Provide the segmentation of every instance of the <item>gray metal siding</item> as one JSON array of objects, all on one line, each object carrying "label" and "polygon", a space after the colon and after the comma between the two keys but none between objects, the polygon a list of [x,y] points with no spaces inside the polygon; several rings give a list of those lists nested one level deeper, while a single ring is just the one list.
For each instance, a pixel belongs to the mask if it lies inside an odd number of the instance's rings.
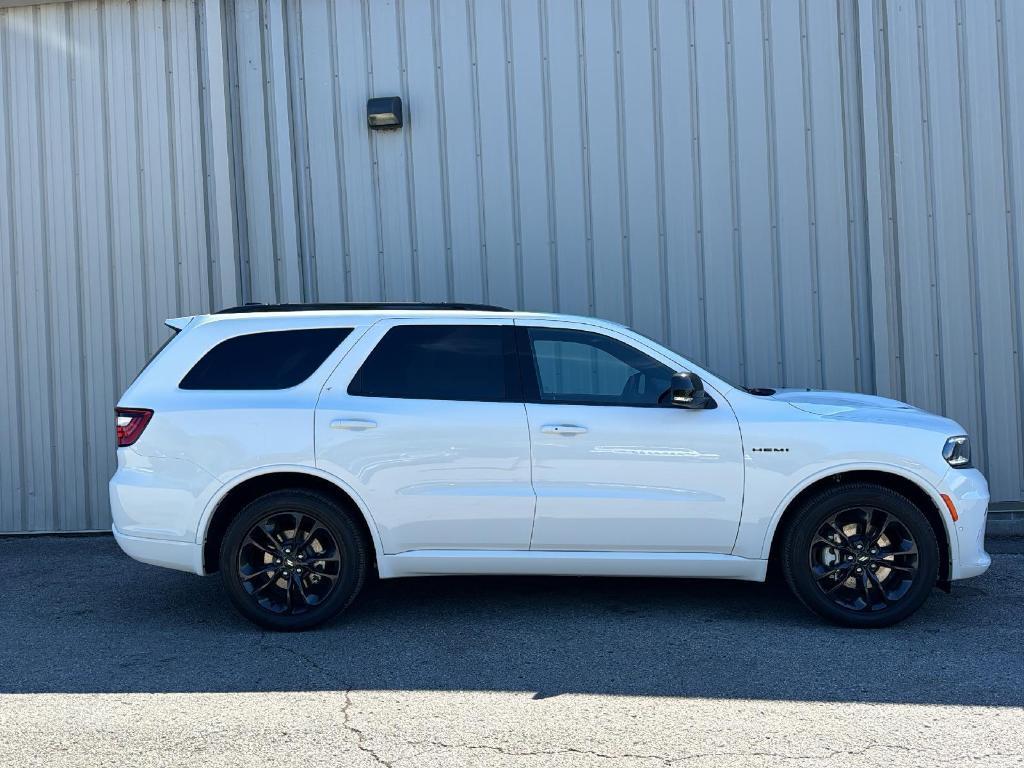
[{"label": "gray metal siding", "polygon": [[917,2],[887,3],[880,11],[889,56],[893,202],[889,211],[895,222],[896,249],[891,255],[894,285],[888,296],[896,322],[891,325],[890,366],[901,374],[885,391],[922,407],[957,418],[975,438],[976,454],[989,479],[995,500],[1018,500],[1024,496],[1024,472],[1021,338],[1024,253],[1018,238],[1024,212],[1019,195],[1024,176],[1020,153],[1024,150],[1024,7],[1015,2]]},{"label": "gray metal siding", "polygon": [[[1024,499],[1022,190],[1024,181],[1024,4],[1010,0],[707,0],[373,0],[87,0],[0,10],[0,322],[8,331],[0,335],[0,531],[89,529],[109,525],[105,483],[113,468],[110,407],[166,333],[161,320],[245,299],[268,301],[390,299],[489,301],[520,308],[593,314],[629,323],[740,383],[879,391],[949,415],[968,427],[997,501]],[[401,132],[369,132],[364,121],[368,96],[401,94],[408,120]]]},{"label": "gray metal siding", "polygon": [[203,121],[197,40],[198,10],[191,2],[79,2],[0,10],[0,269],[5,277],[0,283],[0,357],[0,431],[5,435],[0,457],[0,531],[80,530],[110,526],[106,482],[114,468],[112,408],[122,391],[167,335],[162,318],[210,310],[213,274],[208,256]]},{"label": "gray metal siding", "polygon": [[[848,132],[843,107],[858,101],[844,72],[844,17],[823,3],[683,3],[561,2],[452,3],[238,0],[232,5],[237,88],[243,133],[238,152],[249,206],[242,235],[252,299],[267,301],[301,298],[301,283],[280,276],[312,273],[310,298],[463,299],[598,315],[621,321],[678,346],[731,379],[848,388],[870,383],[870,359],[860,353],[867,344],[863,249],[851,248],[851,192],[858,195],[859,132]],[[365,127],[365,100],[370,94],[402,94],[410,120],[403,132],[371,133]],[[288,120],[266,110],[275,99],[279,109],[301,109]],[[295,94],[290,103],[279,96],[284,80]]]},{"label": "gray metal siding", "polygon": [[[233,0],[231,19],[243,137],[238,152],[250,206],[239,240],[248,256],[247,295],[255,300],[334,299],[462,299],[597,315],[625,322],[685,352],[728,378],[746,383],[852,389],[892,395],[961,420],[974,436],[997,500],[1021,499],[1020,206],[1021,11],[1015,2],[809,2],[805,0],[625,3],[618,0],[495,2]],[[401,94],[409,112],[407,128],[395,133],[367,132],[363,113],[367,96]],[[280,276],[309,274],[307,283]]]}]

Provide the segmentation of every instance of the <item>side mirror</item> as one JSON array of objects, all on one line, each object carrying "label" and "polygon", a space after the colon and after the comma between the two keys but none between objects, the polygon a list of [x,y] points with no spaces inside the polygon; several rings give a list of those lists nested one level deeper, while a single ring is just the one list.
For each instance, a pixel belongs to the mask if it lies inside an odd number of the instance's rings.
[{"label": "side mirror", "polygon": [[703,409],[707,407],[709,398],[705,392],[702,380],[695,373],[685,371],[675,373],[672,377],[669,392],[669,401],[673,406],[690,409]]}]

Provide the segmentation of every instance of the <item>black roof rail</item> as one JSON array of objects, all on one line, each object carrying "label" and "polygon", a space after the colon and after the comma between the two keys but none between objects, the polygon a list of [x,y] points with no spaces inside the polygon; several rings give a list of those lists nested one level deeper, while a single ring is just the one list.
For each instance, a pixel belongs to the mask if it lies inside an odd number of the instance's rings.
[{"label": "black roof rail", "polygon": [[243,314],[277,312],[327,311],[382,310],[414,311],[441,310],[457,310],[481,312],[510,312],[510,309],[493,305],[468,303],[444,302],[433,303],[425,302],[343,302],[339,303],[297,303],[275,304],[249,303],[239,306],[222,309],[213,314]]}]

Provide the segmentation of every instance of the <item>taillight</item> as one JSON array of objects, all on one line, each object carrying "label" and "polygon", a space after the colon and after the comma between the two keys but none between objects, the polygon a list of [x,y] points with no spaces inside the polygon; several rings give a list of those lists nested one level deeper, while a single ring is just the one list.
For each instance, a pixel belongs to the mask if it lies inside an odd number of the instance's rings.
[{"label": "taillight", "polygon": [[153,416],[153,411],[149,409],[123,408],[115,408],[117,447],[127,447],[133,445],[139,438]]}]

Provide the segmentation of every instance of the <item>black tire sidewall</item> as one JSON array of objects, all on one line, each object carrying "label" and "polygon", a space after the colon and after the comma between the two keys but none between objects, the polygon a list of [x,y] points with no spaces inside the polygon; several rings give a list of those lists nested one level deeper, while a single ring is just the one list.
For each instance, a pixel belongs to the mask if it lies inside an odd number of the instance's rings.
[{"label": "black tire sidewall", "polygon": [[[906,497],[888,488],[866,484],[857,484],[830,489],[808,500],[798,511],[785,531],[782,564],[787,582],[798,598],[815,613],[835,623],[846,626],[867,628],[888,626],[903,620],[916,611],[928,597],[938,578],[939,550],[934,530],[926,515]],[[808,552],[814,535],[827,518],[845,508],[868,506],[889,512],[905,525],[918,544],[918,571],[910,590],[892,606],[875,612],[859,612],[837,605],[822,592],[815,582],[808,563]]]},{"label": "black tire sidewall", "polygon": [[[269,629],[287,631],[304,630],[326,622],[348,607],[358,594],[365,580],[369,562],[369,545],[364,534],[353,521],[348,510],[344,509],[333,500],[316,492],[300,490],[283,490],[272,492],[247,504],[230,524],[222,541],[219,558],[219,566],[223,582],[232,602],[241,614],[253,622]],[[276,614],[260,606],[243,588],[237,574],[237,559],[242,542],[252,527],[267,517],[280,512],[302,512],[313,516],[325,526],[334,538],[341,552],[340,574],[332,592],[323,603],[301,614],[291,615]]]}]

